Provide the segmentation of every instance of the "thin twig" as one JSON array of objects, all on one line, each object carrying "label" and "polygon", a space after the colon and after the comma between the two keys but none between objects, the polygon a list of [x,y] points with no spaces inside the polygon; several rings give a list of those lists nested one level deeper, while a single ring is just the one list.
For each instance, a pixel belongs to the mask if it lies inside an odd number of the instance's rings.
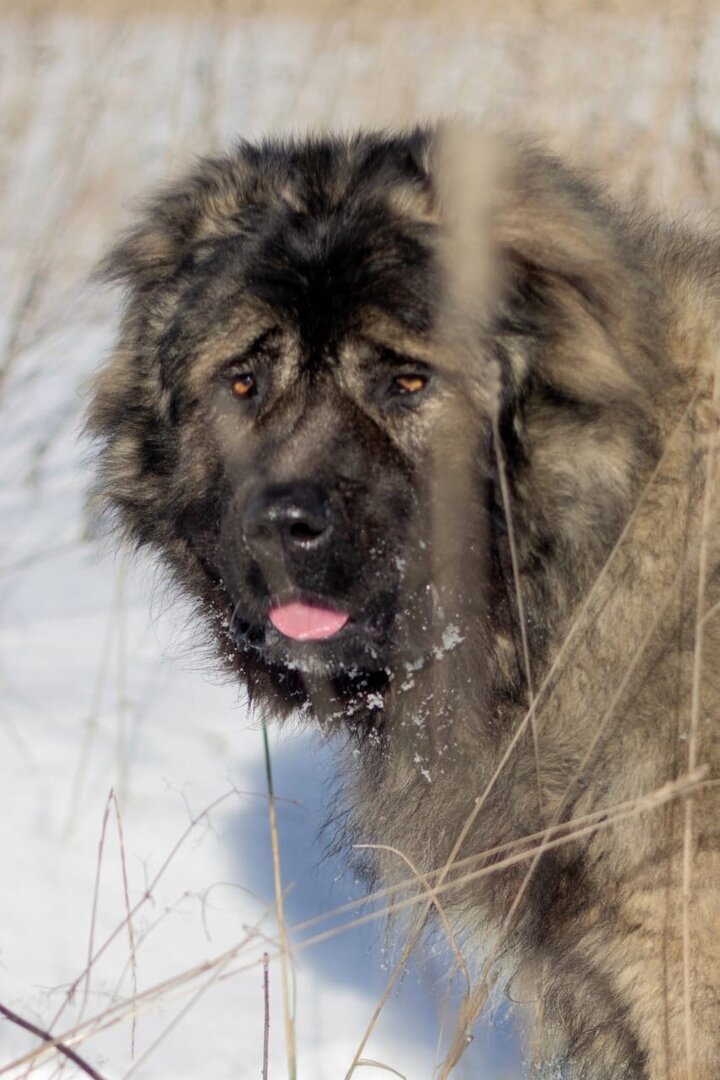
[{"label": "thin twig", "polygon": [[[111,792],[117,825],[124,900],[128,933],[129,953],[133,996],[137,995],[138,984],[137,975],[137,959],[134,927],[131,910],[122,817],[118,800],[113,790]],[[136,1017],[133,1013],[131,1032],[131,1057],[134,1058],[136,1038]]]},{"label": "thin twig", "polygon": [[127,746],[127,723],[128,705],[127,682],[127,599],[128,557],[126,552],[122,557],[117,573],[116,622],[115,638],[116,650],[116,725],[117,785],[120,801],[124,803],[127,795],[128,751]]},{"label": "thin twig", "polygon": [[527,631],[527,620],[520,577],[520,570],[508,482],[496,408],[493,414],[492,422],[494,450],[496,459],[511,561],[514,588],[516,596],[517,614],[520,630],[528,698],[528,706],[533,746],[539,814],[541,823],[544,819],[542,784],[540,768],[540,757],[529,645]]},{"label": "thin twig", "polygon": [[22,1017],[0,1002],[0,1013],[13,1023],[34,1035],[53,1047],[58,1052],[71,1061],[88,1076],[96,1080],[103,1080],[101,1074],[71,1048],[36,1025]]},{"label": "thin twig", "polygon": [[[92,972],[92,959],[94,951],[94,940],[98,909],[100,884],[108,820],[113,792],[111,788],[105,804],[101,826],[101,831],[98,846],[91,910],[90,927],[87,954],[87,962],[84,973],[84,985],[82,999],[77,1020],[78,1025],[82,1022],[89,995]],[[58,1015],[53,1020],[53,1027],[57,1021]]]},{"label": "thin twig", "polygon": [[296,1080],[296,1052],[294,1012],[290,1002],[289,941],[285,917],[279,842],[268,733],[264,717],[262,723],[263,740],[268,796],[268,810],[270,827],[275,896],[280,940],[282,948],[280,963],[281,967],[281,979],[288,1073],[288,1080]]},{"label": "thin twig", "polygon": [[263,952],[263,990],[264,1012],[263,1039],[262,1080],[268,1080],[269,1039],[270,1023],[269,973],[269,953]]}]

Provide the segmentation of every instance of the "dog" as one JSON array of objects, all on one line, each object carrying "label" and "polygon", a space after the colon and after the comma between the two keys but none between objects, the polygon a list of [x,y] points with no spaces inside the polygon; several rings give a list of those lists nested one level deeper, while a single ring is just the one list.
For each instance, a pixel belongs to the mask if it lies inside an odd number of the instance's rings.
[{"label": "dog", "polygon": [[614,200],[593,178],[522,138],[484,138],[443,127],[239,143],[156,194],[102,264],[104,277],[125,287],[125,306],[116,349],[95,380],[87,425],[98,449],[95,497],[129,541],[154,550],[181,591],[192,598],[222,662],[269,718],[303,715],[336,742],[348,807],[344,840],[395,849],[368,852],[366,870],[392,883],[408,877],[400,851],[424,878],[470,957],[486,957],[478,988],[465,1003],[442,1075],[459,1060],[488,979],[509,971],[533,988],[538,1004],[536,1052],[550,1071],[560,1065],[582,1080],[709,1080],[720,1075],[720,818],[716,794],[720,692],[720,572],[716,454],[720,247],[716,233],[669,222]]}]

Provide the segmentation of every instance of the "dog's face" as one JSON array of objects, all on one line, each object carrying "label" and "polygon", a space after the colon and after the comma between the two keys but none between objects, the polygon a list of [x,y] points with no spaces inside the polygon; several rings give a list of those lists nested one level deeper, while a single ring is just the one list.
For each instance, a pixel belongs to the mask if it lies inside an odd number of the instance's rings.
[{"label": "dog's face", "polygon": [[[99,377],[89,425],[104,441],[100,488],[133,537],[158,548],[186,590],[199,598],[216,625],[223,654],[250,688],[291,705],[302,698],[308,677],[377,687],[400,665],[421,664],[470,635],[486,654],[519,653],[506,523],[499,496],[498,459],[504,459],[516,526],[518,571],[526,581],[528,612],[539,639],[548,611],[542,577],[576,556],[587,562],[608,541],[628,503],[632,470],[647,457],[628,421],[638,408],[626,357],[603,332],[603,311],[622,302],[623,281],[612,266],[604,233],[594,248],[593,219],[578,188],[566,193],[546,162],[527,171],[497,248],[507,282],[482,340],[463,356],[442,329],[441,228],[431,167],[432,137],[417,131],[398,139],[373,136],[242,148],[229,158],[204,163],[194,175],[157,199],[137,229],[109,256],[108,273],[131,286],[118,354]],[[612,467],[596,469],[598,446]],[[540,204],[538,229],[526,203]],[[591,267],[592,290],[583,278],[585,264]]]},{"label": "dog's face", "polygon": [[330,675],[343,671],[378,671],[404,657],[413,662],[432,649],[450,624],[459,629],[461,591],[438,579],[439,542],[444,566],[460,567],[480,545],[469,497],[477,482],[451,505],[443,499],[442,539],[434,529],[440,490],[458,492],[458,478],[478,471],[484,426],[475,418],[470,381],[451,365],[446,349],[433,333],[434,227],[402,219],[379,191],[308,210],[308,198],[298,184],[291,195],[273,193],[241,237],[212,243],[196,257],[181,284],[157,351],[170,414],[181,429],[192,425],[195,457],[200,444],[215,467],[207,483],[217,501],[213,513],[194,514],[186,541],[225,592],[231,609],[230,628],[238,647],[277,667]]},{"label": "dog's face", "polygon": [[288,673],[346,675],[383,672],[402,658],[413,664],[462,632],[470,610],[465,575],[474,558],[482,566],[481,507],[471,493],[483,489],[488,429],[481,416],[485,401],[479,381],[460,369],[436,331],[439,276],[430,178],[421,161],[428,156],[426,134],[393,143],[360,142],[351,156],[344,144],[269,149],[254,162],[250,153],[219,177],[198,179],[180,198],[159,200],[154,215],[111,256],[110,273],[130,280],[134,290],[120,353],[101,378],[92,423],[111,438],[104,464],[126,523],[160,548],[193,591],[210,600],[249,670],[261,665],[287,689]]},{"label": "dog's face", "polygon": [[[438,451],[448,442],[443,430],[448,412],[460,423],[469,409],[460,378],[453,377],[423,337],[359,307],[344,334],[308,343],[286,313],[276,308],[241,316],[243,325],[254,327],[249,342],[237,333],[226,336],[240,347],[213,368],[202,391],[206,404],[208,432],[221,460],[225,491],[218,520],[217,570],[233,603],[233,630],[241,647],[254,649],[274,664],[333,675],[342,670],[377,670],[396,663],[399,655],[415,661],[435,645],[438,634],[460,618],[460,595],[446,581],[441,588],[432,567],[438,552],[432,524],[437,482],[452,483],[445,470],[461,471],[482,458],[465,423],[466,441],[456,439],[454,462],[442,460]],[[444,534],[453,537],[443,556],[458,567],[478,540],[467,499],[447,509]]]}]

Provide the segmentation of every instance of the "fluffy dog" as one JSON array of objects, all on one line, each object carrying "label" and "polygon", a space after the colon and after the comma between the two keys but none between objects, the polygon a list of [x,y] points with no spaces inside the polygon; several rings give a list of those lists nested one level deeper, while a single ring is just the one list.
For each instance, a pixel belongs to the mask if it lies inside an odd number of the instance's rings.
[{"label": "fluffy dog", "polygon": [[[445,155],[438,131],[239,144],[156,195],[104,264],[107,277],[125,285],[126,306],[115,354],[97,377],[88,425],[99,446],[98,496],[131,540],[155,550],[210,629],[222,661],[272,718],[303,712],[337,739],[348,804],[347,839],[399,848],[441,890],[443,906],[468,950],[514,966],[538,988],[544,1061],[569,1063],[572,1077],[590,1080],[714,1080],[720,1073],[720,818],[713,784],[718,762],[720,589],[713,377],[718,358],[719,240],[618,206],[587,177],[521,140],[492,143],[503,174],[484,194],[483,229],[448,195],[462,178],[462,155]],[[404,874],[400,859],[377,855],[367,869],[391,879]],[[456,1062],[476,1009],[468,1002],[445,1069]],[[484,274],[457,273],[476,256]]]}]

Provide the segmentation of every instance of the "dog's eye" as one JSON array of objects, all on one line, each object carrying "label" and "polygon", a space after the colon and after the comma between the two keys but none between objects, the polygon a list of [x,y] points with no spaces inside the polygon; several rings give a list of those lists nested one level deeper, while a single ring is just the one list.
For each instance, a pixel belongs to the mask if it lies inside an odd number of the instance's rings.
[{"label": "dog's eye", "polygon": [[237,374],[233,374],[230,383],[230,388],[233,395],[238,398],[245,399],[253,396],[256,390],[256,385],[254,377],[250,372],[244,372]]},{"label": "dog's eye", "polygon": [[393,389],[398,393],[405,395],[411,395],[416,394],[423,390],[427,384],[428,380],[427,376],[413,373],[396,376],[393,380]]}]

